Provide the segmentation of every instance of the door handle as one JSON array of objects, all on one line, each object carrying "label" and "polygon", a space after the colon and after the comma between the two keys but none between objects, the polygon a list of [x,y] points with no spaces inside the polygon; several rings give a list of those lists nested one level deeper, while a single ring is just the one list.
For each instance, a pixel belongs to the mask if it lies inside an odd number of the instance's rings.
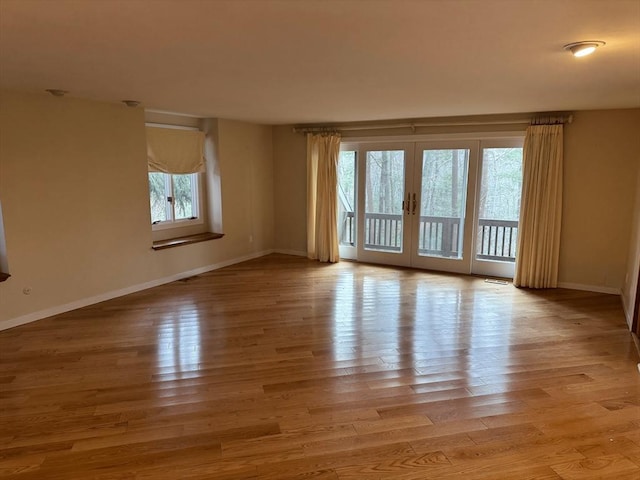
[{"label": "door handle", "polygon": [[417,202],[416,198],[416,194],[414,193],[413,192],[413,197],[412,214],[414,215],[416,214]]},{"label": "door handle", "polygon": [[406,203],[403,199],[402,206],[404,212],[406,208],[406,214],[409,215],[410,213],[410,193],[407,193],[407,198]]}]

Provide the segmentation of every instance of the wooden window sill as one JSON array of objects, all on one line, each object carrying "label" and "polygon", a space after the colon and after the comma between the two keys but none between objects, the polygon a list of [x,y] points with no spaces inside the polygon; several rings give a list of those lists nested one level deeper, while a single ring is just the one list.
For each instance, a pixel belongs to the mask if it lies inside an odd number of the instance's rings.
[{"label": "wooden window sill", "polygon": [[154,250],[159,250],[181,246],[206,241],[222,238],[224,234],[208,232],[198,234],[179,237],[164,240],[154,241],[152,248]]},{"label": "wooden window sill", "polygon": [[0,272],[0,282],[3,282],[7,280],[11,275],[7,273],[4,272]]}]

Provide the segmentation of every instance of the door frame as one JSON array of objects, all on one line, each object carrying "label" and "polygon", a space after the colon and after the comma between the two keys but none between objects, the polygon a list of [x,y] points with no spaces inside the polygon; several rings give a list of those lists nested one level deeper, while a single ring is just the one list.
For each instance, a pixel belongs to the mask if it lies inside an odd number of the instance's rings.
[{"label": "door frame", "polygon": [[[356,157],[356,195],[354,208],[357,219],[357,225],[355,231],[355,247],[340,245],[340,254],[341,258],[364,262],[403,266],[410,266],[466,274],[473,273],[473,259],[475,255],[475,242],[477,225],[476,196],[479,195],[480,169],[482,146],[497,144],[496,149],[512,141],[521,143],[513,146],[521,146],[526,132],[519,130],[514,131],[497,132],[436,134],[402,135],[390,135],[375,137],[346,137],[341,143],[341,150],[356,151]],[[465,213],[465,231],[471,235],[465,234],[463,250],[470,253],[468,267],[456,268],[451,268],[455,261],[447,258],[443,265],[439,265],[440,262],[433,262],[433,266],[413,265],[410,258],[408,262],[394,262],[395,255],[386,254],[361,256],[360,238],[363,234],[364,216],[358,214],[361,205],[364,200],[364,188],[360,187],[365,176],[361,171],[364,164],[363,152],[367,150],[397,150],[401,146],[413,145],[410,149],[413,153],[413,164],[417,164],[416,152],[418,143],[429,143],[445,145],[462,144],[466,142],[476,144],[477,151],[473,184],[473,202],[469,202],[467,197]],[[407,170],[405,170],[405,194],[408,189],[407,184]],[[470,178],[468,178],[467,189],[467,195],[469,195]],[[494,274],[484,273],[485,275],[500,276],[498,271]],[[414,219],[410,227],[413,231],[415,221]],[[466,226],[470,219],[471,229]],[[473,167],[469,165],[469,176]],[[416,176],[411,169],[411,176]],[[498,263],[485,261],[482,263]],[[445,267],[448,262],[450,268]],[[472,155],[470,151],[470,164]]]}]

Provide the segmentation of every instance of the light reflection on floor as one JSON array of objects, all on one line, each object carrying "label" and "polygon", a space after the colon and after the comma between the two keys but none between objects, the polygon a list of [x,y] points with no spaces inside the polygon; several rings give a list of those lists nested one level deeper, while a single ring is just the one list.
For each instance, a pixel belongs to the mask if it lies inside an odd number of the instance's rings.
[{"label": "light reflection on floor", "polygon": [[381,338],[387,347],[396,351],[399,338],[398,326],[400,306],[398,302],[401,287],[395,278],[386,279],[367,274],[356,276],[352,270],[346,269],[340,271],[336,283],[335,294],[333,298],[333,322],[335,326],[333,348],[333,358],[338,361],[380,355],[380,348]]},{"label": "light reflection on floor", "polygon": [[335,340],[333,343],[333,359],[340,360],[346,358],[353,358],[353,349],[350,344],[340,340],[346,338],[354,334],[354,332],[360,332],[360,318],[356,318],[356,298],[360,296],[361,284],[356,279],[352,271],[341,271],[336,283],[336,292],[333,304],[333,322],[334,328],[333,335]]},{"label": "light reflection on floor", "polygon": [[160,373],[175,373],[177,378],[182,378],[187,372],[199,369],[201,361],[201,329],[199,313],[194,304],[187,303],[178,306],[175,311],[160,320],[157,332],[158,340],[157,366]]},{"label": "light reflection on floor", "polygon": [[[511,331],[511,305],[503,300],[494,302],[501,288],[512,288],[505,286],[487,286],[486,290],[465,288],[465,283],[478,281],[467,277],[449,278],[450,285],[436,290],[432,288],[433,274],[418,271],[389,269],[383,276],[378,268],[370,275],[365,267],[356,269],[348,266],[336,270],[335,287],[330,291],[314,291],[313,310],[326,311],[334,320],[316,333],[331,336],[331,356],[336,362],[367,358],[377,359],[380,364],[402,369],[413,369],[416,376],[425,375],[441,367],[433,362],[447,362],[471,378],[477,378],[479,383],[495,375],[497,379],[504,378],[494,365],[503,365],[509,356],[508,342]],[[176,306],[173,312],[158,320],[157,336],[158,340],[157,372],[178,379],[188,378],[202,367],[202,331],[201,319],[196,304],[186,302]],[[500,304],[500,310],[493,309],[496,303]]]},{"label": "light reflection on floor", "polygon": [[[512,286],[492,285],[477,289],[478,280],[467,277],[448,278],[452,285],[433,290],[434,274],[410,270],[389,270],[387,277],[381,277],[379,269],[375,275],[368,275],[365,268],[358,269],[344,268],[339,271],[333,301],[333,359],[337,361],[357,358],[380,357],[382,362],[404,369],[415,369],[417,375],[424,375],[441,368],[433,362],[447,362],[473,385],[491,382],[496,389],[501,390],[501,385],[493,383],[506,381],[500,366],[509,358],[509,338],[512,333],[512,304],[501,297],[501,290]],[[404,282],[414,286],[410,291],[403,287],[403,276],[414,277],[424,275],[424,282]],[[470,282],[477,284],[473,289],[464,287]],[[401,304],[405,313],[400,318]]]}]

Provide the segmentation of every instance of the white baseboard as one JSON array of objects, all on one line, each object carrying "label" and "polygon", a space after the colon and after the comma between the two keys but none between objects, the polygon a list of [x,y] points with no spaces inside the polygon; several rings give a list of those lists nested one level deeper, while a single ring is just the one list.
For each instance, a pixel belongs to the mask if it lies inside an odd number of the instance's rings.
[{"label": "white baseboard", "polygon": [[273,253],[273,250],[266,250],[247,255],[186,271],[140,284],[134,285],[94,296],[85,298],[72,302],[34,312],[18,317],[0,322],[0,331],[22,325],[45,318],[126,295],[158,286],[218,269],[235,264],[261,257]]},{"label": "white baseboard", "polygon": [[[630,303],[629,299],[625,296],[623,291],[621,296],[623,309],[626,321],[628,325],[630,331],[631,331],[633,322],[633,313],[634,305],[627,305]],[[639,366],[640,368],[640,363]]]},{"label": "white baseboard", "polygon": [[621,291],[620,288],[598,286],[581,284],[571,283],[559,282],[557,287],[568,289],[586,291],[608,294],[617,295],[621,295]]}]

